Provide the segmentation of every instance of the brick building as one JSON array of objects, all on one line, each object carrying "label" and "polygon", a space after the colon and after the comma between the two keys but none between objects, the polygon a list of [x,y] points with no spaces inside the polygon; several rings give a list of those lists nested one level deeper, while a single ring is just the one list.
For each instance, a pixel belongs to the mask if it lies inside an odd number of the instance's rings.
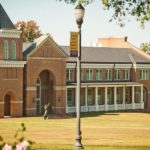
[{"label": "brick building", "polygon": [[[0,117],[9,116],[21,116],[26,115],[28,116],[39,115],[43,113],[43,106],[49,102],[51,103],[51,107],[49,109],[49,113],[71,113],[76,111],[76,105],[76,58],[71,58],[69,52],[69,47],[57,45],[53,39],[47,35],[42,36],[31,43],[22,43],[21,32],[15,28],[2,6],[0,4]],[[100,43],[101,47],[82,47],[81,84],[81,111],[84,112],[97,111],[140,110],[145,110],[150,111],[150,56],[144,53],[127,42],[127,38],[102,38],[97,40]]]}]

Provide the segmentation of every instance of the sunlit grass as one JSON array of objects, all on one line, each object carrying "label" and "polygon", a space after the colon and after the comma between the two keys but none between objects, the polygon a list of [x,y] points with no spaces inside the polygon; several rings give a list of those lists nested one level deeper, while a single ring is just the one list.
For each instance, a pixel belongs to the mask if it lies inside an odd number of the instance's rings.
[{"label": "sunlit grass", "polygon": [[[142,113],[119,113],[98,113],[82,114],[81,122],[82,132],[82,142],[86,150],[145,150],[150,150],[150,114]],[[45,120],[41,117],[27,117],[23,118],[16,118],[0,119],[0,135],[7,141],[13,141],[13,136],[18,128],[22,122],[25,123],[27,130],[24,136],[29,140],[36,142],[32,149],[62,150],[68,150],[72,149],[75,142],[76,124],[76,118],[66,117],[68,118],[63,119],[51,117],[47,120]]]}]

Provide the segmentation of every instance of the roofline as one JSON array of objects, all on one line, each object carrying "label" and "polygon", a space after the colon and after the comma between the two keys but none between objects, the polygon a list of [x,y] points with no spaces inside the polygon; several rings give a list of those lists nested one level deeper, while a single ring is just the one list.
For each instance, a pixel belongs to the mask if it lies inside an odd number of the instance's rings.
[{"label": "roofline", "polygon": [[[32,50],[34,51],[32,51],[28,54],[27,54],[26,58],[30,57],[45,41],[46,43],[46,39],[47,40],[53,41],[52,42],[54,45],[55,46],[60,49],[61,49],[61,51],[58,51],[66,58],[69,56],[67,55],[66,54],[63,49],[63,53],[62,50],[56,43],[52,38],[49,37],[51,36],[47,36],[37,47]],[[24,52],[25,52],[25,51],[24,50]]]},{"label": "roofline", "polygon": [[126,42],[124,43],[132,49],[139,53],[145,57],[150,60],[150,55],[145,53],[146,52],[144,52],[139,48],[128,42]]},{"label": "roofline", "polygon": [[[131,62],[82,62],[81,60],[81,63],[85,63],[94,64],[134,64]],[[136,64],[150,64],[150,62],[136,62]],[[67,61],[67,63],[78,63],[75,61]]]}]

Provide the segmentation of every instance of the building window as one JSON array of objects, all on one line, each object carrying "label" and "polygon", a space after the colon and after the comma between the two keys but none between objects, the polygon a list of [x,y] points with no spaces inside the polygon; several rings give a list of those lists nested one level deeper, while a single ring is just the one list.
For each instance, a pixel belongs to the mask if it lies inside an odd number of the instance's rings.
[{"label": "building window", "polygon": [[116,99],[117,98],[116,102],[117,100],[117,104],[121,104],[121,89],[119,88],[116,89],[117,94],[116,97],[117,95]]},{"label": "building window", "polygon": [[128,88],[130,87],[126,88],[125,93],[125,100],[127,104],[131,103],[130,100],[131,99],[130,94],[130,88]]},{"label": "building window", "polygon": [[143,102],[146,103],[147,99],[147,94],[145,93],[147,93],[145,88],[143,88]]},{"label": "building window", "polygon": [[67,69],[67,81],[73,81],[73,69]]},{"label": "building window", "polygon": [[103,70],[100,69],[96,70],[96,80],[102,80],[102,71]]},{"label": "building window", "polygon": [[107,102],[108,104],[112,104],[112,92],[111,88],[108,88],[107,93],[107,99],[108,97]]},{"label": "building window", "polygon": [[114,72],[114,79],[116,80],[120,80],[121,78],[121,71],[119,69],[115,69]]},{"label": "building window", "polygon": [[98,88],[98,103],[99,105],[103,105],[104,103],[102,95],[102,91],[103,92],[101,88]]},{"label": "building window", "polygon": [[88,105],[94,105],[94,90],[91,88],[89,88],[87,92],[88,92],[87,97]]},{"label": "building window", "polygon": [[41,112],[41,82],[40,78],[37,79],[36,88],[36,108],[37,114],[40,114]]},{"label": "building window", "polygon": [[84,81],[84,72],[85,71],[81,70],[81,81]]},{"label": "building window", "polygon": [[80,96],[81,94],[80,98],[80,102],[81,106],[84,106],[85,104],[85,88],[81,88],[81,92]]},{"label": "building window", "polygon": [[73,105],[73,100],[74,94],[72,89],[68,89],[67,92],[67,105],[69,106],[73,106],[74,104]]},{"label": "building window", "polygon": [[139,79],[142,80],[149,80],[149,73],[147,69],[142,69],[140,70],[139,71]]},{"label": "building window", "polygon": [[8,41],[6,39],[4,42],[4,59],[8,59]]},{"label": "building window", "polygon": [[112,71],[109,69],[107,69],[106,72],[106,80],[111,80],[112,78]]},{"label": "building window", "polygon": [[17,42],[13,41],[11,43],[11,59],[16,59],[16,43]]},{"label": "building window", "polygon": [[128,69],[124,69],[126,70],[123,70],[123,79],[125,80],[129,80],[130,78],[129,74],[129,70]]},{"label": "building window", "polygon": [[88,69],[86,73],[86,79],[89,80],[93,80],[93,70],[92,69]]}]

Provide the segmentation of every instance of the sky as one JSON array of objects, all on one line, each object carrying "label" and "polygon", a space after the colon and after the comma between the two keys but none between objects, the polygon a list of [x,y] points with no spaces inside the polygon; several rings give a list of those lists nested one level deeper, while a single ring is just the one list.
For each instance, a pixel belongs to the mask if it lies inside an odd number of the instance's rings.
[{"label": "sky", "polygon": [[[18,21],[27,21],[32,20],[36,21],[42,33],[50,33],[55,41],[60,45],[69,45],[70,41],[70,31],[78,31],[75,19],[74,12],[75,5],[70,5],[63,2],[59,2],[59,0],[0,0],[0,2],[14,24]],[[110,11],[104,10],[100,0],[95,0],[93,3],[85,7],[85,12],[84,21],[82,25],[82,45],[85,46],[90,45],[96,43],[98,38],[109,37],[128,37],[128,42],[129,42],[137,47],[142,43],[150,42],[150,22],[146,24],[144,29],[140,28],[140,23],[135,20],[136,19],[130,17],[130,21],[131,22],[126,22],[126,26],[122,28],[114,22],[109,22],[109,19],[111,19],[112,12]],[[128,20],[129,18],[125,18]]]}]

